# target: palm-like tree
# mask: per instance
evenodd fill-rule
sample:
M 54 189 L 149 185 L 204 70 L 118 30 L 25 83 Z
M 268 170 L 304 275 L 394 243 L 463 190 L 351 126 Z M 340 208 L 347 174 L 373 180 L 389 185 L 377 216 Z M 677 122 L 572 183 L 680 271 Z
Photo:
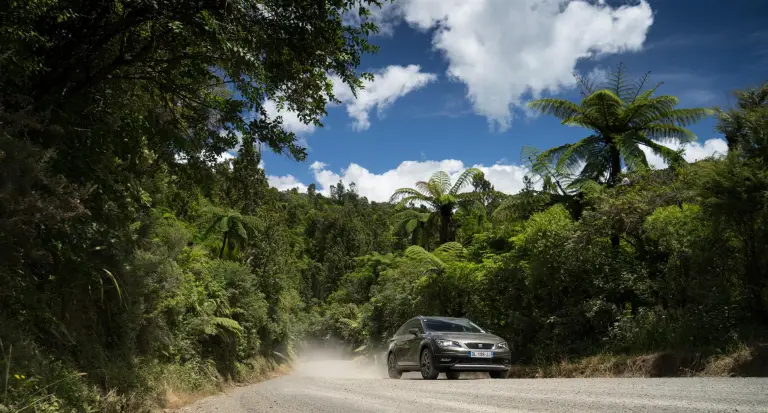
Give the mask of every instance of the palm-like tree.
M 679 101 L 675 96 L 653 96 L 660 84 L 647 90 L 643 90 L 650 75 L 644 75 L 634 82 L 629 82 L 624 66 L 620 64 L 617 69 L 611 72 L 605 85 L 597 87 L 589 79 L 576 76 L 582 88 L 582 100 L 578 103 L 556 98 L 546 98 L 533 101 L 529 105 L 540 112 L 558 117 L 564 125 L 581 127 L 592 130 L 592 134 L 573 144 L 567 144 L 547 150 L 540 155 L 540 159 L 555 163 L 559 169 L 578 170 L 577 180 L 592 180 L 598 182 L 606 182 L 609 187 L 617 185 L 622 169 L 622 163 L 629 171 L 649 166 L 641 146 L 645 146 L 669 164 L 674 164 L 683 160 L 680 153 L 658 143 L 656 141 L 679 142 L 684 143 L 695 139 L 695 134 L 684 128 L 712 114 L 711 110 L 700 108 L 676 109 Z
M 455 240 L 455 234 L 452 230 L 453 214 L 461 205 L 476 202 L 478 197 L 482 193 L 474 192 L 458 193 L 472 182 L 472 178 L 482 172 L 474 167 L 463 172 L 453 185 L 448 174 L 442 170 L 434 173 L 428 181 L 420 181 L 415 184 L 416 188 L 402 188 L 395 191 L 389 202 L 396 202 L 401 206 L 405 206 L 411 203 L 423 204 L 432 209 L 432 215 L 439 219 L 440 224 L 439 231 L 441 244 Z
M 255 231 L 258 224 L 256 218 L 249 216 L 245 216 L 235 211 L 230 211 L 213 207 L 206 210 L 213 217 L 212 222 L 203 235 L 204 239 L 211 234 L 217 232 L 222 234 L 223 238 L 219 253 L 219 259 L 223 258 L 226 246 L 231 255 L 235 249 L 239 249 L 246 245 L 249 239 Z

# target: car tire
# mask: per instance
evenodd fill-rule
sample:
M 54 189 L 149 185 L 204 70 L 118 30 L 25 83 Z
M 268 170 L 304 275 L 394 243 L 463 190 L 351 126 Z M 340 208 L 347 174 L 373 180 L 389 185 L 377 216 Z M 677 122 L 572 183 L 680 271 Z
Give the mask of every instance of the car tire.
M 458 380 L 460 376 L 460 372 L 453 371 L 450 371 L 446 372 L 446 378 L 449 380 Z
M 439 372 L 436 368 L 433 355 L 431 349 L 427 347 L 422 350 L 420 357 L 420 368 L 423 379 L 428 380 L 433 380 L 437 378 L 439 374 Z
M 402 373 L 397 367 L 395 356 L 393 353 L 389 353 L 387 364 L 388 370 L 388 375 L 390 379 L 401 379 Z
M 493 371 L 488 373 L 491 379 L 505 379 L 507 376 L 508 371 Z

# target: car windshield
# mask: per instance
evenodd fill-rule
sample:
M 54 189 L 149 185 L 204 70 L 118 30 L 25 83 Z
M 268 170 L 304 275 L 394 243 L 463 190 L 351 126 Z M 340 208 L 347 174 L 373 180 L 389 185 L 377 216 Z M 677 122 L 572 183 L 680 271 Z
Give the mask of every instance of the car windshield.
M 433 332 L 460 332 L 483 333 L 483 330 L 468 320 L 452 320 L 432 319 L 428 319 L 424 321 L 425 330 Z

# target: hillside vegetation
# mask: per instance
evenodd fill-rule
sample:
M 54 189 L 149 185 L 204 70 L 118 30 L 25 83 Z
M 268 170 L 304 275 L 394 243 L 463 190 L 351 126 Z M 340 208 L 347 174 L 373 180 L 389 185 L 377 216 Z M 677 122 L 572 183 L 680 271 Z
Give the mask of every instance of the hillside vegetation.
M 517 364 L 553 363 L 610 353 L 614 357 L 661 352 L 718 354 L 764 339 L 768 321 L 768 85 L 736 93 L 738 106 L 721 110 L 677 108 L 677 98 L 662 95 L 646 76 L 636 80 L 620 65 L 603 85 L 581 81 L 583 97 L 578 103 L 544 98 L 530 107 L 586 130 L 584 140 L 542 151 L 526 147 L 522 157 L 530 171 L 520 194 L 500 194 L 477 169 L 452 177 L 441 171 L 393 194 L 392 202 L 376 203 L 359 196 L 353 184 L 338 183 L 323 195 L 312 184 L 306 193 L 271 189 L 260 166 L 262 148 L 304 161 L 307 151 L 264 110 L 265 97 L 279 102 L 318 126 L 327 104 L 335 100 L 329 73 L 356 89 L 365 75 L 356 71 L 362 54 L 376 50 L 365 38 L 375 29 L 364 6 L 375 7 L 378 1 L 358 0 L 240 2 L 128 0 L 99 1 L 43 0 L 14 2 L 1 11 L 0 70 L 0 411 L 58 412 L 147 411 L 176 401 L 182 394 L 207 394 L 227 383 L 254 380 L 297 352 L 305 342 L 339 341 L 358 352 L 376 352 L 405 320 L 419 313 L 467 317 L 509 340 Z M 694 140 L 687 126 L 712 115 L 729 146 L 728 156 L 690 163 L 664 144 Z M 642 147 L 662 157 L 670 167 L 651 170 Z M 360 26 L 347 26 L 346 11 L 360 12 Z M 219 158 L 226 150 L 238 150 L 235 160 Z

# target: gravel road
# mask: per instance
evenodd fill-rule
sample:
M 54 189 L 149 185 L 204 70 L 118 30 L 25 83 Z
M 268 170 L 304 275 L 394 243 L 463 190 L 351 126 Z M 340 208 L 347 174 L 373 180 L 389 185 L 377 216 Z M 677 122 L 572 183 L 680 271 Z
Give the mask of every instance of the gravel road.
M 768 412 L 768 378 L 680 378 L 658 379 L 516 379 L 498 380 L 469 378 L 457 381 L 444 380 L 442 375 L 438 381 L 423 381 L 418 374 L 408 373 L 399 380 L 387 380 L 385 371 L 371 367 L 365 368 L 348 361 L 320 362 L 316 361 L 302 364 L 290 375 L 262 383 L 240 388 L 227 394 L 202 400 L 176 412 L 181 413 L 327 412 L 332 413 L 389 412 L 569 412 Z

